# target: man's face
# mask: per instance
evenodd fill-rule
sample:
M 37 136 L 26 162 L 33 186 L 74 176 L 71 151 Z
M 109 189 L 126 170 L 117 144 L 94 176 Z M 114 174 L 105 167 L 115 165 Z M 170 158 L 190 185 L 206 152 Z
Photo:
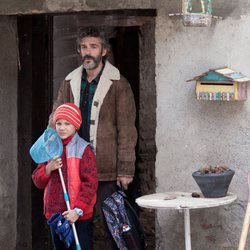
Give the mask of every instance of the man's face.
M 102 61 L 102 57 L 106 55 L 107 51 L 107 49 L 104 49 L 101 42 L 100 38 L 94 37 L 85 37 L 81 40 L 80 45 L 80 50 L 79 52 L 82 58 L 83 63 L 83 67 L 87 70 L 90 70 L 95 69 L 99 66 Z

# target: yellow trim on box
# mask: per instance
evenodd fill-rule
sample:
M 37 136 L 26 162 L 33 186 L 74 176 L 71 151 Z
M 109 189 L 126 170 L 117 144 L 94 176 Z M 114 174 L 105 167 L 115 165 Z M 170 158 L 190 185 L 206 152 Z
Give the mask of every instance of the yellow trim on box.
M 222 92 L 230 93 L 234 93 L 234 99 L 237 100 L 238 100 L 238 89 L 237 87 L 238 83 L 236 82 L 232 82 L 232 85 L 210 85 L 206 84 L 204 85 L 199 81 L 197 81 L 196 84 L 196 93 L 198 98 L 200 92 L 206 92 L 217 93 L 219 92 L 224 93 Z

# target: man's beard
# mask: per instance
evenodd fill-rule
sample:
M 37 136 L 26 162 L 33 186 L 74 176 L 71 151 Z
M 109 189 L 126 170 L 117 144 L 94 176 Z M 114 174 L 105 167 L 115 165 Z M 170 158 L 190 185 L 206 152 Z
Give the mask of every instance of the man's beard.
M 87 70 L 89 70 L 96 69 L 99 65 L 102 60 L 102 56 L 101 55 L 97 57 L 96 58 L 88 55 L 84 56 L 82 59 L 83 63 L 83 67 Z M 85 61 L 84 63 L 85 59 L 92 59 L 92 62 L 90 63 L 85 63 Z

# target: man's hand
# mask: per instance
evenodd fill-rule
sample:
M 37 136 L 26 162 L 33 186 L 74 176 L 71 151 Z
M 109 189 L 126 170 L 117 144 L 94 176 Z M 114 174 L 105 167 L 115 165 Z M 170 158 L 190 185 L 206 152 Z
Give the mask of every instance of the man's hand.
M 117 185 L 120 187 L 124 188 L 126 190 L 128 189 L 128 185 L 133 181 L 133 177 L 131 176 L 118 176 L 117 179 Z

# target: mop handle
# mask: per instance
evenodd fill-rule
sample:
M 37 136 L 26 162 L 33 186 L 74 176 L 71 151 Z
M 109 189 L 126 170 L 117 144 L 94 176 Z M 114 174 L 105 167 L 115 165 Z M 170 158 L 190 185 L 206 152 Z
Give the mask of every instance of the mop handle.
M 67 209 L 69 210 L 71 209 L 70 206 L 69 198 L 64 181 L 61 168 L 58 169 L 61 182 L 63 190 L 64 195 L 64 199 L 66 203 Z M 79 243 L 77 232 L 75 226 L 74 222 L 73 224 L 72 222 L 72 227 L 75 240 L 76 246 L 76 250 L 81 250 L 81 247 Z

